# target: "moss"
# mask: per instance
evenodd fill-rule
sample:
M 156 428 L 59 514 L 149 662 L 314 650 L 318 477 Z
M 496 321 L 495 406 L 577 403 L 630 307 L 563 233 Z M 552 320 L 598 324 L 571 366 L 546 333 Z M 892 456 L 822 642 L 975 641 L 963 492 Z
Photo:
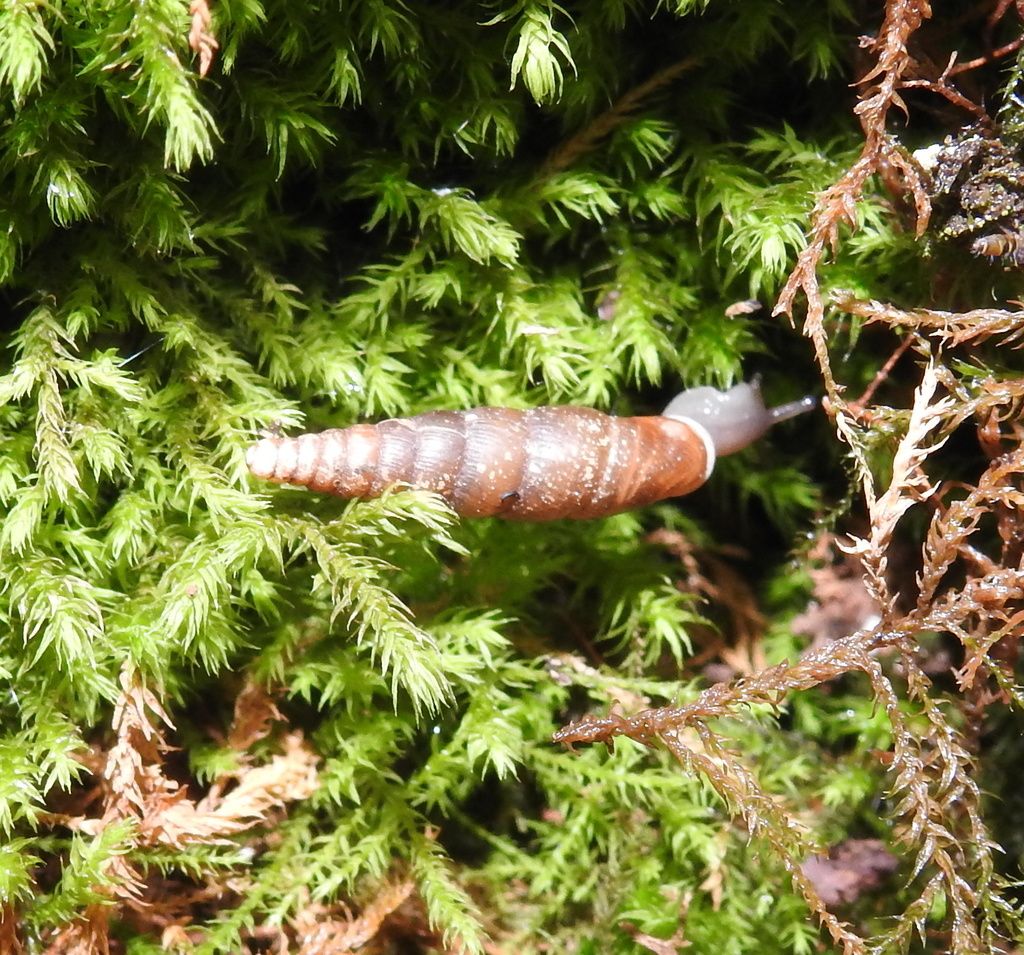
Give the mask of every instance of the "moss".
M 967 955 L 1022 931 L 996 863 L 974 765 L 986 757 L 985 715 L 1021 702 L 1013 651 L 1019 610 L 1020 387 L 1006 343 L 1020 335 L 1019 313 L 986 297 L 1014 280 L 1013 262 L 932 259 L 924 235 L 934 186 L 888 130 L 904 105 L 916 136 L 939 140 L 967 120 L 920 108 L 924 95 L 986 121 L 950 74 L 925 79 L 925 64 L 950 59 L 940 31 L 914 61 L 923 5 L 889 2 L 881 29 L 838 2 L 345 3 L 339 6 L 161 0 L 49 4 L 20 0 L 0 11 L 0 298 L 8 315 L 0 363 L 0 618 L 8 635 L 0 647 L 0 950 L 349 950 L 670 951 L 689 944 L 728 952 L 899 951 L 919 929 L 929 946 Z M 524 525 L 459 520 L 434 496 L 403 490 L 355 504 L 253 480 L 244 452 L 262 432 L 316 429 L 441 408 L 578 402 L 622 413 L 657 412 L 682 383 L 724 385 L 759 372 L 773 401 L 827 392 L 829 414 L 785 425 L 722 467 L 698 495 L 601 521 Z M 831 908 L 800 864 L 811 854 L 866 835 L 882 839 L 897 871 L 889 888 Z M 954 28 L 991 98 L 1000 95 L 983 21 Z M 550 741 L 560 728 L 567 740 L 619 742 L 569 755 Z M 1011 87 L 998 122 L 1016 129 Z M 856 93 L 857 55 L 873 63 Z M 943 457 L 948 440 L 964 440 L 968 453 Z M 859 55 L 853 37 L 879 31 Z

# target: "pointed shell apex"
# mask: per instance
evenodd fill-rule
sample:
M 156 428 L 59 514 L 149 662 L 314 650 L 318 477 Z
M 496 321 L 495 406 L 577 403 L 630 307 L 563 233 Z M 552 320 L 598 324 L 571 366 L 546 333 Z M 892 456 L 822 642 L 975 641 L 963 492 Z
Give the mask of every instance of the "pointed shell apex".
M 246 456 L 246 463 L 251 473 L 255 476 L 262 479 L 273 479 L 277 465 L 278 451 L 277 440 L 270 438 L 264 438 L 248 449 Z

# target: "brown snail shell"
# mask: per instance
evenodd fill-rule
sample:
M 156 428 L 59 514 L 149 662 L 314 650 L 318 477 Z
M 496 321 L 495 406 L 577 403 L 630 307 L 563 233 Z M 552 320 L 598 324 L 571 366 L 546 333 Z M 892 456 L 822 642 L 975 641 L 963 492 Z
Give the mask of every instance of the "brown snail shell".
M 542 407 L 526 411 L 491 406 L 464 411 L 439 411 L 292 437 L 265 437 L 249 450 L 246 461 L 254 476 L 273 482 L 297 484 L 343 497 L 370 499 L 394 485 L 433 491 L 445 498 L 459 515 L 533 521 L 604 517 L 693 491 L 708 479 L 716 457 L 716 430 L 727 454 L 760 435 L 773 422 L 811 407 L 807 400 L 773 411 L 765 409 L 756 386 L 742 385 L 725 394 L 704 388 L 677 397 L 662 416 L 614 417 L 592 409 L 572 406 Z

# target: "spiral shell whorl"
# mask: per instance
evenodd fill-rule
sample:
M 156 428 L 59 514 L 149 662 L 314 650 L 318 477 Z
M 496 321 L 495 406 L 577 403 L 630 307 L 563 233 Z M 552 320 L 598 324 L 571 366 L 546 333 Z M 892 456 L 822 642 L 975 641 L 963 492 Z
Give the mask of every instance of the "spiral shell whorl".
M 714 461 L 714 450 L 706 433 L 698 424 L 662 417 L 616 418 L 586 407 L 544 407 L 526 411 L 502 408 L 481 408 L 463 412 L 444 411 L 289 438 L 264 438 L 247 455 L 248 466 L 255 476 L 280 483 L 295 483 L 344 497 L 373 498 L 392 485 L 432 490 L 445 497 L 459 514 L 468 517 L 496 516 L 516 520 L 541 521 L 556 519 L 604 517 L 694 490 L 706 480 Z

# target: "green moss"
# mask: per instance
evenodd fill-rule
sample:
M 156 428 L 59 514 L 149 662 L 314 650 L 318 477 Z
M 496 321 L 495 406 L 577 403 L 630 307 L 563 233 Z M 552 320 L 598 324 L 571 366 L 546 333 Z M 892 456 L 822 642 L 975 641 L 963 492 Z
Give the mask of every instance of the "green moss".
M 784 320 L 724 310 L 739 298 L 773 302 L 803 244 L 815 197 L 853 163 L 862 144 L 849 87 L 850 12 L 842 2 L 582 3 L 359 2 L 328 6 L 224 1 L 211 6 L 218 49 L 210 77 L 199 78 L 188 43 L 188 5 L 174 0 L 42 3 L 19 0 L 0 11 L 0 296 L 8 318 L 0 361 L 0 680 L 0 920 L 35 948 L 92 923 L 136 953 L 156 948 L 163 918 L 186 924 L 197 953 L 231 952 L 279 927 L 295 942 L 295 920 L 314 905 L 370 909 L 385 880 L 414 880 L 421 945 L 482 952 L 489 936 L 504 950 L 638 952 L 637 931 L 723 952 L 809 952 L 821 942 L 811 911 L 786 880 L 782 845 L 803 853 L 864 828 L 888 783 L 871 751 L 888 747 L 894 726 L 862 680 L 796 696 L 782 723 L 739 709 L 725 729 L 769 790 L 796 807 L 807 831 L 751 842 L 744 809 L 666 754 L 628 741 L 570 756 L 549 742 L 554 730 L 580 714 L 693 699 L 698 668 L 739 633 L 766 635 L 749 658 L 772 663 L 800 649 L 787 621 L 807 603 L 812 584 L 783 561 L 842 478 L 834 443 L 814 452 L 795 423 L 721 468 L 702 496 L 600 521 L 532 526 L 460 521 L 434 496 L 408 491 L 357 504 L 255 481 L 244 466 L 245 449 L 266 429 L 316 429 L 440 408 L 577 402 L 623 413 L 656 411 L 681 385 L 726 384 L 759 371 L 781 401 L 821 388 L 809 347 Z M 856 209 L 857 235 L 837 248 L 825 286 L 917 300 L 930 269 L 897 222 L 885 191 L 869 191 Z M 295 731 L 316 756 L 316 791 L 282 790 L 237 831 L 160 835 L 156 808 L 209 796 L 208 811 L 254 767 L 269 766 Z M 850 380 L 869 379 L 889 342 L 849 357 Z M 134 686 L 154 694 L 134 730 L 123 722 Z M 977 901 L 986 918 L 1009 918 L 995 892 Z M 273 703 L 245 704 L 244 687 L 259 687 Z M 264 722 L 246 734 L 247 704 Z M 787 816 L 764 812 L 768 831 Z

